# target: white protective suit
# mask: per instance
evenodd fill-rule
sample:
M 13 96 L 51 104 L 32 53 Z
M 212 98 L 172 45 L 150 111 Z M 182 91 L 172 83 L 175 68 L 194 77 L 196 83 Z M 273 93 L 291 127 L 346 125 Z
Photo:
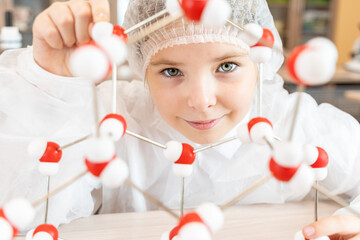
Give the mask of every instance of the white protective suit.
M 33 137 L 45 137 L 62 145 L 86 135 L 91 132 L 94 125 L 92 109 L 91 92 L 86 80 L 55 76 L 38 67 L 32 58 L 32 47 L 25 49 L 5 52 L 0 59 L 0 173 L 1 177 L 0 200 L 1 205 L 15 197 L 25 197 L 30 200 L 34 200 L 45 194 L 46 188 L 46 178 L 38 174 L 36 161 L 27 156 L 26 147 Z M 347 193 L 351 199 L 359 194 L 360 144 L 360 130 L 359 123 L 349 115 L 328 104 L 317 105 L 311 97 L 304 94 L 298 125 L 294 140 L 323 147 L 330 155 L 329 175 L 321 184 L 336 194 Z M 250 144 L 242 144 L 237 140 L 197 154 L 193 174 L 186 179 L 185 191 L 186 207 L 194 207 L 205 201 L 210 201 L 220 204 L 229 200 L 268 172 L 269 147 Z M 143 189 L 160 199 L 167 206 L 179 209 L 180 202 L 181 180 L 173 174 L 170 162 L 163 155 L 163 150 L 127 135 L 117 143 L 117 154 L 128 163 L 130 170 L 130 178 Z M 122 114 L 127 121 L 129 130 L 150 138 L 164 144 L 171 139 L 189 143 L 195 148 L 200 146 L 187 140 L 164 122 L 152 105 L 148 91 L 141 80 L 130 82 L 119 82 L 117 91 L 119 99 L 117 112 Z M 100 186 L 92 178 L 86 176 L 50 200 L 49 222 L 56 224 L 67 222 L 78 217 L 90 215 L 94 207 L 91 191 Z M 272 121 L 276 135 L 283 139 L 287 138 L 295 104 L 296 94 L 289 95 L 282 87 L 283 82 L 279 76 L 273 81 L 266 81 L 264 88 L 265 94 L 264 116 Z M 116 190 L 103 189 L 103 205 L 102 212 L 107 213 L 156 209 L 154 205 L 148 202 L 136 191 L 124 186 Z M 263 203 L 281 203 L 287 201 L 300 201 L 308 193 L 291 191 L 283 184 L 271 180 L 239 202 L 240 204 Z M 85 169 L 83 162 L 83 143 L 63 150 L 60 172 L 50 181 L 53 188 Z M 99 86 L 99 93 L 110 112 L 111 85 L 108 81 Z M 44 207 L 38 213 L 36 225 L 43 221 Z M 254 106 L 245 120 L 257 116 Z M 233 129 L 225 138 L 236 135 L 236 129 Z
M 36 137 L 42 137 L 63 145 L 86 135 L 92 131 L 94 126 L 92 103 L 92 92 L 86 79 L 60 77 L 47 72 L 39 67 L 33 59 L 32 48 L 4 52 L 0 58 L 0 206 L 14 197 L 25 197 L 32 201 L 45 194 L 46 188 L 46 179 L 37 172 L 37 161 L 27 156 L 26 149 L 29 142 Z M 349 115 L 328 104 L 319 105 L 308 95 L 304 93 L 294 140 L 303 143 L 307 143 L 324 148 L 330 156 L 329 171 L 328 177 L 321 184 L 336 194 L 345 194 L 357 206 L 357 197 L 360 192 L 360 130 L 359 123 Z M 271 153 L 269 147 L 232 141 L 223 145 L 198 153 L 194 166 L 194 173 L 185 180 L 185 203 L 187 208 L 195 207 L 206 201 L 222 204 L 231 199 L 268 172 L 268 161 Z M 178 209 L 180 205 L 181 180 L 172 173 L 172 163 L 165 159 L 162 149 L 126 135 L 117 143 L 117 154 L 128 163 L 130 170 L 130 178 L 134 183 L 160 200 L 168 207 Z M 126 118 L 129 130 L 164 144 L 170 140 L 186 142 L 197 148 L 198 144 L 190 142 L 164 122 L 152 104 L 150 93 L 142 81 L 124 82 L 119 81 L 118 88 L 117 112 Z M 100 199 L 91 193 L 101 186 L 91 176 L 85 176 L 50 200 L 49 223 L 58 224 L 68 222 L 76 218 L 90 215 L 94 210 L 95 202 Z M 275 134 L 282 139 L 287 139 L 293 114 L 297 94 L 289 94 L 283 88 L 283 80 L 277 75 L 272 79 L 264 81 L 263 115 L 272 122 Z M 126 186 L 114 190 L 102 189 L 102 213 L 111 213 L 127 211 L 145 211 L 157 208 L 136 191 Z M 271 180 L 238 202 L 241 204 L 264 203 L 279 203 L 302 200 L 308 193 L 291 190 L 284 184 Z M 63 151 L 60 172 L 51 179 L 51 186 L 55 187 L 85 169 L 83 158 L 84 142 Z M 110 112 L 111 98 L 111 82 L 105 82 L 97 88 L 103 105 L 102 114 Z M 257 116 L 255 95 L 253 106 L 243 122 Z M 43 222 L 44 204 L 38 212 L 34 225 Z M 236 127 L 224 137 L 226 138 L 236 135 Z

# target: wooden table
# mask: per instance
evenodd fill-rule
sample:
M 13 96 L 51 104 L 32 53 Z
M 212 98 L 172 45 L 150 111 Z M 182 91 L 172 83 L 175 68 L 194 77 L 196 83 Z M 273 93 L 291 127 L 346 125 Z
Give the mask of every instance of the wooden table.
M 245 239 L 260 240 L 269 239 L 286 240 L 293 239 L 294 233 L 313 221 L 314 217 L 314 209 L 313 202 L 308 201 L 306 202 L 281 204 L 277 205 L 269 204 L 250 205 L 233 207 L 225 211 L 225 226 L 214 236 L 214 240 L 232 240 Z M 65 240 L 86 240 L 123 240 L 160 240 L 161 234 L 175 226 L 176 220 L 165 212 L 159 211 L 154 211 L 150 212 L 124 213 L 118 214 L 98 215 L 76 220 L 69 224 L 59 227 L 60 237 Z M 319 217 L 320 219 L 331 215 L 339 207 L 331 202 L 320 202 L 319 209 Z
M 336 70 L 335 74 L 333 78 L 330 82 L 330 83 L 343 84 L 360 84 L 360 73 L 354 72 L 349 71 L 343 68 L 345 67 L 341 66 L 338 66 Z
M 345 92 L 345 97 L 350 100 L 360 103 L 360 90 L 350 90 Z

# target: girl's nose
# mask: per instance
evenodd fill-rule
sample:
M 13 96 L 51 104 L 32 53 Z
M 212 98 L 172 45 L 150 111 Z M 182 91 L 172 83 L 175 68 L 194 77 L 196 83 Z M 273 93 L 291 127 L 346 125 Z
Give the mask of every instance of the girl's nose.
M 216 83 L 211 79 L 207 79 L 203 78 L 205 79 L 201 79 L 190 81 L 187 84 L 187 90 L 186 88 L 188 99 L 187 98 L 188 103 L 188 106 L 195 109 L 199 111 L 204 111 L 212 107 L 216 104 Z

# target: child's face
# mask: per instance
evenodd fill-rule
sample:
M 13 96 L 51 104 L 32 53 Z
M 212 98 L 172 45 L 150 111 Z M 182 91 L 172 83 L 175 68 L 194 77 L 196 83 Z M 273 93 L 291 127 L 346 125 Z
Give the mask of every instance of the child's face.
M 201 43 L 197 44 L 179 45 L 164 49 L 153 56 L 147 69 L 146 76 L 154 103 L 163 119 L 170 125 L 190 140 L 200 144 L 208 144 L 219 140 L 244 118 L 252 103 L 257 76 L 257 66 L 237 47 L 232 45 L 219 43 Z

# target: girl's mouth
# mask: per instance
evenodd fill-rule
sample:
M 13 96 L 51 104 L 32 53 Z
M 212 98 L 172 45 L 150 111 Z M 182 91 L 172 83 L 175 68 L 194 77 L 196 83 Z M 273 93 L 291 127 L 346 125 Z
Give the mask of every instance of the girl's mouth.
M 185 120 L 189 125 L 196 129 L 201 130 L 208 130 L 214 127 L 222 118 L 221 116 L 220 118 L 208 120 L 195 121 L 191 121 Z

